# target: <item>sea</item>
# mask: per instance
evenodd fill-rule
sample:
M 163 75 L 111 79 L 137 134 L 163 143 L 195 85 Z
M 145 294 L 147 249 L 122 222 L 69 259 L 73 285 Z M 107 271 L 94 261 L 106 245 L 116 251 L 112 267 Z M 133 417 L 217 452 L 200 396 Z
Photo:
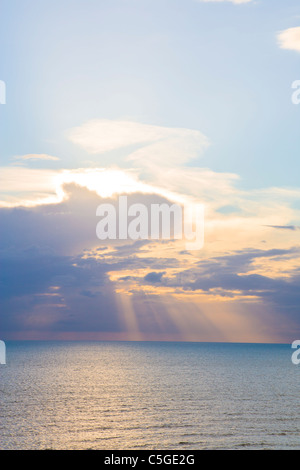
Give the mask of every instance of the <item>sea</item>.
M 0 450 L 61 450 L 148 450 L 257 449 L 300 449 L 300 367 L 291 362 L 292 349 L 290 345 L 168 342 L 7 342 L 7 365 L 0 365 Z

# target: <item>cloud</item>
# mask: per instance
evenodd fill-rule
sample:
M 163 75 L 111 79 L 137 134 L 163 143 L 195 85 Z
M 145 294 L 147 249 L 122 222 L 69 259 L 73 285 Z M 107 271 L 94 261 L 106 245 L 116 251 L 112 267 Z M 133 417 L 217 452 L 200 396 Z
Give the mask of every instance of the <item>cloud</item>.
M 218 172 L 190 165 L 191 160 L 197 158 L 210 143 L 200 131 L 150 126 L 128 121 L 95 120 L 69 131 L 70 140 L 101 159 L 108 158 L 107 168 L 96 163 L 94 168 L 47 170 L 12 167 L 1 168 L 0 189 L 4 208 L 0 208 L 0 261 L 4 268 L 0 286 L 2 290 L 1 331 L 19 331 L 20 339 L 27 330 L 29 339 L 53 332 L 55 338 L 90 338 L 92 333 L 97 338 L 113 338 L 134 339 L 153 338 L 219 340 L 271 340 L 288 338 L 300 324 L 298 318 L 299 252 L 295 248 L 299 243 L 299 233 L 295 228 L 300 215 L 295 203 L 299 198 L 300 190 L 276 188 L 247 191 L 238 188 L 238 175 Z M 164 241 L 139 240 L 135 242 L 115 240 L 99 241 L 96 236 L 96 208 L 101 203 L 115 204 L 118 216 L 118 195 L 128 194 L 128 204 L 143 203 L 149 209 L 151 203 L 174 202 L 205 203 L 205 247 L 201 252 L 186 252 L 182 240 Z M 280 309 L 286 313 L 284 335 L 280 331 L 281 323 L 276 322 Z M 122 166 L 118 165 L 117 153 L 122 158 Z
M 295 330 L 293 322 L 298 325 L 297 315 L 299 302 L 299 249 L 260 249 L 236 250 L 237 236 L 232 237 L 231 250 L 225 254 L 222 248 L 216 256 L 213 237 L 209 240 L 207 248 L 199 254 L 186 254 L 175 242 L 139 240 L 135 242 L 99 241 L 95 234 L 95 209 L 100 202 L 114 202 L 73 184 L 65 188 L 68 198 L 56 204 L 25 208 L 0 208 L 0 263 L 3 268 L 0 283 L 0 318 L 1 330 L 5 338 L 40 338 L 149 339 L 224 340 L 267 341 L 288 338 Z M 130 203 L 141 202 L 148 204 L 156 197 L 148 194 L 133 194 L 128 197 Z M 278 322 L 278 334 L 274 329 L 280 309 L 285 311 L 285 334 L 279 332 L 282 324 Z M 251 234 L 252 247 L 258 242 Z M 269 233 L 282 232 L 265 228 Z M 273 267 L 278 265 L 279 275 Z M 294 231 L 286 231 L 290 237 Z M 227 237 L 223 228 L 223 239 Z
M 13 166 L 9 167 L 1 167 L 0 176 L 0 206 L 29 205 L 27 206 L 43 203 L 48 203 L 60 200 L 61 196 L 57 194 L 58 183 L 57 179 L 59 172 L 54 170 L 42 169 L 25 168 L 17 166 Z
M 68 196 L 65 190 L 66 185 L 73 184 L 95 192 L 102 197 L 110 197 L 117 194 L 130 194 L 139 192 L 145 194 L 154 194 L 163 195 L 176 201 L 176 194 L 161 187 L 147 184 L 140 179 L 136 170 L 127 170 L 116 168 L 83 168 L 67 170 L 54 170 L 22 168 L 18 166 L 2 167 L 0 173 L 0 207 L 14 207 L 21 206 L 30 207 L 48 204 L 55 204 L 60 202 Z
M 283 230 L 289 230 L 293 231 L 300 230 L 300 228 L 299 226 L 291 225 L 282 226 L 270 225 L 266 225 L 266 226 L 274 229 Z
M 78 128 L 86 145 L 92 140 L 93 147 L 103 149 L 102 130 L 121 131 L 117 146 L 133 142 L 140 142 L 138 149 L 129 147 L 122 151 L 122 161 L 129 164 L 129 168 L 120 168 L 115 161 L 115 154 L 110 154 L 110 165 L 106 168 L 84 168 L 55 171 L 14 167 L 2 168 L 0 175 L 0 206 L 7 207 L 19 206 L 36 207 L 47 204 L 61 204 L 69 198 L 67 185 L 73 184 L 93 192 L 95 197 L 116 199 L 118 194 L 137 195 L 136 202 L 148 200 L 147 204 L 158 197 L 181 204 L 192 203 L 205 205 L 205 222 L 206 244 L 210 251 L 219 250 L 246 249 L 250 246 L 257 248 L 263 243 L 268 243 L 270 247 L 286 248 L 297 244 L 297 230 L 285 230 L 286 236 L 282 236 L 283 230 L 272 230 L 266 225 L 281 227 L 296 224 L 300 217 L 299 211 L 295 203 L 299 198 L 300 193 L 298 189 L 269 188 L 260 190 L 244 191 L 237 186 L 238 175 L 227 173 L 218 173 L 206 168 L 194 167 L 185 163 L 196 157 L 208 144 L 208 139 L 197 131 L 186 129 L 173 129 L 124 121 L 95 120 L 89 122 Z M 108 140 L 106 148 L 111 148 L 113 143 Z M 236 209 L 225 213 L 224 207 Z M 154 140 L 149 143 L 150 138 Z
M 295 28 L 290 28 L 279 33 L 278 36 L 278 41 L 280 48 L 300 52 L 300 27 L 293 27 Z
M 107 266 L 93 260 L 84 260 L 80 257 L 73 257 L 39 254 L 37 251 L 35 256 L 27 256 L 1 259 L 1 263 L 6 270 L 6 275 L 0 275 L 1 309 L 1 332 L 22 331 L 23 336 L 28 331 L 42 332 L 87 331 L 120 331 L 123 323 L 119 319 L 114 293 L 106 274 Z
M 163 272 L 157 273 L 159 272 L 149 272 L 144 278 L 145 281 L 151 283 L 151 284 L 160 283 L 165 273 Z
M 29 154 L 21 156 L 16 156 L 12 159 L 19 161 L 43 161 L 57 161 L 61 160 L 57 157 L 45 154 Z
M 71 142 L 79 146 L 91 154 L 100 154 L 128 147 L 138 146 L 143 148 L 131 154 L 127 160 L 140 163 L 143 161 L 145 166 L 150 163 L 156 163 L 165 166 L 182 164 L 195 158 L 208 147 L 209 143 L 207 138 L 200 131 L 182 128 L 170 128 L 143 124 L 130 121 L 100 119 L 89 121 L 81 126 L 68 131 L 67 136 Z
M 207 3 L 210 2 L 215 2 L 213 3 L 222 2 L 229 2 L 235 4 L 243 4 L 252 2 L 254 0 L 195 0 L 200 3 L 203 2 Z

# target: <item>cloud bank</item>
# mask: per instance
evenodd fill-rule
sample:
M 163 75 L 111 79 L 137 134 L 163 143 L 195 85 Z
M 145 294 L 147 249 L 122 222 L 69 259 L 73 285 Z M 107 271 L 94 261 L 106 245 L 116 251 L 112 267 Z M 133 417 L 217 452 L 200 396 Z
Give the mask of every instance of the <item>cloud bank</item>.
M 4 339 L 97 339 L 227 341 L 258 341 L 267 342 L 290 341 L 300 328 L 298 287 L 300 275 L 299 235 L 296 229 L 300 215 L 295 203 L 300 197 L 299 189 L 271 188 L 245 191 L 238 187 L 238 175 L 218 172 L 192 165 L 210 143 L 200 131 L 150 126 L 129 121 L 93 120 L 68 132 L 69 140 L 95 157 L 95 167 L 54 170 L 12 167 L 1 169 L 0 246 L 0 261 L 3 268 L 0 283 L 0 327 Z M 130 204 L 143 203 L 148 207 L 152 203 L 193 201 L 205 205 L 205 247 L 200 252 L 187 252 L 183 240 L 100 241 L 96 236 L 96 209 L 100 203 L 117 204 L 117 196 L 126 194 Z M 109 164 L 102 167 L 98 166 L 107 155 Z M 120 151 L 123 166 L 118 165 Z

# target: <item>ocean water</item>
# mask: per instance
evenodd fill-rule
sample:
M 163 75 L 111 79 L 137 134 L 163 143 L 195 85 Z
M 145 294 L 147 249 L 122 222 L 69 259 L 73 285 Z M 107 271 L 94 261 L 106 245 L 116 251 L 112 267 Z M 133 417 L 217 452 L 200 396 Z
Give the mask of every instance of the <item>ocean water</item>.
M 259 345 L 207 343 L 111 342 L 13 342 L 7 344 L 7 366 L 0 366 L 0 449 L 119 449 L 174 450 L 220 449 L 300 449 L 300 366 L 293 365 L 291 361 L 292 350 L 289 345 Z

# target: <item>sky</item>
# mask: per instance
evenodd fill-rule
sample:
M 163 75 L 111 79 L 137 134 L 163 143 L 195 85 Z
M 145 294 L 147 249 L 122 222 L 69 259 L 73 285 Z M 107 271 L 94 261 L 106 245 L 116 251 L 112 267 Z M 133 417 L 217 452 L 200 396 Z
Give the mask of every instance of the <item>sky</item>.
M 6 104 L 0 104 L 0 337 L 4 340 L 131 340 L 265 342 L 291 342 L 300 337 L 300 221 L 299 152 L 300 82 L 292 87 L 300 78 L 300 6 L 297 0 L 19 0 L 0 0 L 0 79 L 6 86 Z M 115 204 L 125 194 L 130 204 L 178 203 L 203 205 L 205 212 L 205 241 L 202 249 L 189 251 L 182 240 L 99 240 L 96 235 L 96 209 L 101 204 Z

